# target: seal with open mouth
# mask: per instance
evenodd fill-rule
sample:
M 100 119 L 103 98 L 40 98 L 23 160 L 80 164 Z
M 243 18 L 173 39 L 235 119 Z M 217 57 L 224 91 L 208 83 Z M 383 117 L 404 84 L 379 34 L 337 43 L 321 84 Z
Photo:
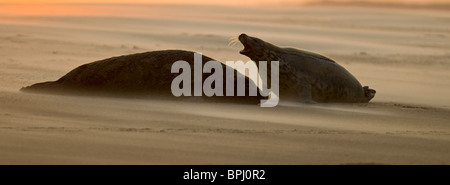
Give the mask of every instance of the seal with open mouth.
M 281 101 L 286 100 L 293 100 L 307 103 L 324 102 L 338 102 L 361 103 L 368 103 L 375 95 L 376 91 L 366 86 L 362 87 L 359 81 L 349 72 L 343 67 L 327 57 L 314 53 L 302 50 L 291 48 L 281 48 L 255 37 L 252 37 L 242 33 L 239 37 L 239 41 L 243 44 L 244 48 L 240 53 L 247 56 L 255 62 L 264 61 L 279 61 L 279 97 Z M 270 75 L 268 76 L 268 84 L 270 84 Z M 270 69 L 266 73 L 271 75 Z

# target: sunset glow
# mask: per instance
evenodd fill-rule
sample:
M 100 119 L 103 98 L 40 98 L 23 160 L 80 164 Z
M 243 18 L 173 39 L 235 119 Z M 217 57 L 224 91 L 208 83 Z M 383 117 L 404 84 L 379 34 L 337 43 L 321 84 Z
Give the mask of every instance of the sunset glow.
M 93 4 L 109 4 L 113 5 L 132 4 L 170 4 L 213 5 L 238 6 L 269 6 L 288 7 L 310 5 L 331 5 L 335 4 L 352 5 L 364 5 L 370 7 L 375 7 L 376 4 L 385 7 L 390 7 L 394 6 L 401 7 L 411 7 L 415 8 L 423 6 L 434 8 L 443 9 L 450 8 L 450 3 L 446 0 L 400 0 L 393 2 L 389 0 L 324 0 L 320 1 L 308 0 L 229 0 L 225 1 L 221 0 L 146 0 L 63 0 L 4 0 L 0 2 L 0 15 L 66 15 L 70 16 L 77 15 L 93 15 L 97 16 L 108 15 L 113 15 L 121 12 L 117 12 L 120 7 L 109 6 L 107 7 L 101 7 L 89 6 Z M 133 14 L 136 12 L 124 12 L 127 13 Z
M 317 0 L 255 0 L 229 0 L 225 1 L 221 0 L 162 0 L 1 0 L 0 4 L 9 3 L 31 4 L 42 3 L 105 3 L 133 3 L 156 4 L 206 4 L 227 5 L 231 5 L 246 4 L 250 5 L 267 4 L 301 4 L 306 3 L 329 2 L 366 2 L 385 3 L 389 3 L 394 2 L 389 0 Z M 448 0 L 397 0 L 396 3 L 411 4 L 419 4 L 442 3 L 448 3 Z

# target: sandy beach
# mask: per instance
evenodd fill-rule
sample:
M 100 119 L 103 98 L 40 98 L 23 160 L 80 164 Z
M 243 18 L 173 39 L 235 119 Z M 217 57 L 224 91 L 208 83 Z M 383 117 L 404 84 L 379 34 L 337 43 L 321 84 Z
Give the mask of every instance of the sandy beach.
M 36 15 L 34 11 L 17 12 L 12 5 L 0 5 L 0 164 L 450 164 L 450 14 L 447 10 L 309 6 L 287 7 L 255 7 L 183 5 L 60 5 L 75 11 L 58 11 Z M 369 104 L 304 104 L 296 102 L 285 102 L 273 108 L 262 108 L 256 105 L 241 105 L 222 103 L 199 103 L 141 99 L 49 95 L 19 92 L 20 88 L 39 82 L 56 80 L 71 70 L 83 64 L 115 56 L 156 50 L 179 49 L 200 52 L 220 61 L 251 60 L 239 53 L 243 45 L 228 46 L 230 39 L 242 33 L 255 36 L 277 45 L 304 49 L 328 56 L 350 71 L 362 84 L 370 86 L 378 92 Z

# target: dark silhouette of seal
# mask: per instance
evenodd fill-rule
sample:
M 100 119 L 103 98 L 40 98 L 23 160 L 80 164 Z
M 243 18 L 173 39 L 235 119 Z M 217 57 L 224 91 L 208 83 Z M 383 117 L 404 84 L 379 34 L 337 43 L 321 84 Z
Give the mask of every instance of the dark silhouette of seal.
M 223 87 L 223 92 L 224 96 L 214 96 L 210 97 L 204 96 L 185 96 L 175 97 L 171 91 L 171 84 L 173 79 L 179 74 L 171 72 L 172 63 L 181 60 L 188 62 L 191 67 L 194 66 L 194 52 L 179 50 L 162 50 L 121 56 L 106 59 L 82 65 L 74 69 L 56 81 L 38 83 L 21 89 L 21 91 L 26 92 L 48 93 L 66 95 L 90 95 L 141 98 L 150 98 L 218 102 L 224 102 L 254 104 L 259 104 L 263 97 L 259 95 L 251 97 L 246 89 L 245 96 L 225 96 L 225 84 Z M 252 80 L 235 70 L 234 79 L 230 79 L 223 73 L 224 84 L 228 80 L 234 80 L 234 93 L 237 94 L 237 81 L 238 77 L 245 78 L 245 86 L 248 90 L 250 85 L 256 87 Z M 203 64 L 214 59 L 202 55 L 202 60 Z M 203 81 L 213 73 L 203 73 L 202 76 Z M 223 71 L 230 67 L 222 64 Z M 194 80 L 191 81 L 192 92 L 194 85 Z M 192 79 L 194 74 L 191 72 Z
M 245 34 L 241 34 L 238 38 L 240 42 L 244 45 L 244 49 L 240 53 L 247 56 L 255 62 L 264 61 L 279 61 L 279 96 L 280 100 L 295 100 L 307 103 L 322 102 L 338 102 L 365 103 L 369 102 L 375 95 L 376 91 L 366 86 L 362 87 L 358 80 L 349 72 L 343 67 L 327 57 L 314 53 L 302 50 L 291 48 L 281 48 L 257 38 L 249 36 Z M 270 75 L 268 75 L 268 84 L 270 84 Z M 267 74 L 270 74 L 270 67 Z

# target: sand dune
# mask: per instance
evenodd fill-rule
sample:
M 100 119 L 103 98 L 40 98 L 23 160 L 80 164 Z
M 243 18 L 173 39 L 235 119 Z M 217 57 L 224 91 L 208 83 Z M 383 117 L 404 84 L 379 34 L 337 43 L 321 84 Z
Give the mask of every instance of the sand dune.
M 450 14 L 443 11 L 397 9 L 328 8 L 324 7 L 276 8 L 263 7 L 255 8 L 208 6 L 192 6 L 188 9 L 178 6 L 129 6 L 119 15 L 31 16 L 0 13 L 0 164 L 362 164 L 449 164 L 450 118 L 450 29 Z M 229 39 L 243 32 L 276 44 L 310 50 L 331 57 L 351 72 L 361 83 L 377 90 L 377 94 L 370 104 L 328 104 L 306 105 L 295 102 L 284 103 L 274 108 L 261 108 L 257 106 L 244 105 L 178 102 L 174 101 L 61 96 L 21 93 L 19 88 L 39 82 L 55 80 L 81 64 L 120 55 L 165 49 L 182 49 L 196 51 L 221 61 L 250 60 L 238 53 L 242 46 L 228 46 Z

